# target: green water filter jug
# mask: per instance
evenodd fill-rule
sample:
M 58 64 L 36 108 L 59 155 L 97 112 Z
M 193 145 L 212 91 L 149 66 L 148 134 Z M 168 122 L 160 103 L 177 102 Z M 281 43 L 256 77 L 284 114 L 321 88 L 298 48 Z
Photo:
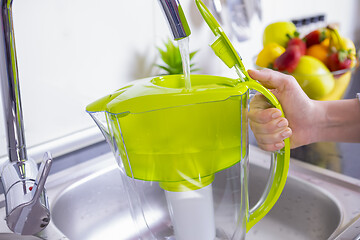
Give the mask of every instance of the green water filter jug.
M 273 105 L 281 110 L 280 104 L 271 92 L 249 77 L 240 58 L 216 21 L 202 2 L 196 0 L 197 7 L 217 38 L 211 46 L 215 52 L 230 68 L 234 67 L 240 77 L 236 79 L 206 75 L 191 75 L 191 89 L 185 89 L 184 75 L 177 75 L 154 77 L 132 81 L 127 85 L 87 106 L 87 111 L 99 127 L 111 147 L 119 166 L 133 220 L 138 230 L 138 236 L 129 236 L 129 239 L 189 240 L 244 239 L 246 232 L 268 213 L 278 199 L 285 185 L 289 164 L 289 140 L 285 138 L 285 147 L 280 151 L 272 154 L 269 180 L 262 196 L 254 208 L 249 209 L 248 190 L 248 170 L 249 159 L 248 124 L 249 90 L 256 90 L 266 96 Z
M 289 145 L 286 139 L 286 148 L 274 155 L 274 169 L 269 178 L 268 188 L 255 209 L 249 211 L 248 200 L 248 182 L 247 178 L 248 164 L 248 117 L 249 89 L 256 89 L 270 96 L 268 91 L 256 82 L 240 82 L 236 79 L 203 75 L 191 75 L 192 90 L 185 90 L 183 75 L 172 75 L 133 81 L 131 84 L 89 105 L 87 110 L 99 126 L 111 146 L 120 167 L 134 221 L 139 229 L 139 239 L 163 239 L 192 240 L 227 239 L 243 239 L 246 232 L 270 210 L 280 195 L 286 180 L 289 161 Z M 273 96 L 270 100 L 279 107 Z

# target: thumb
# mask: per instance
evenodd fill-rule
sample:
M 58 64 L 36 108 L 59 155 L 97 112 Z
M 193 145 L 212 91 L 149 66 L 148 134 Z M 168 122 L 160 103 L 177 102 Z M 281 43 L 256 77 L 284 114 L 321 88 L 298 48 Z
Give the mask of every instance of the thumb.
M 281 91 L 288 87 L 289 83 L 291 83 L 294 81 L 296 81 L 292 76 L 284 74 L 280 72 L 265 68 L 266 69 L 258 70 L 248 70 L 249 75 L 255 80 L 257 80 L 265 87 L 269 89 L 276 89 L 279 91 Z

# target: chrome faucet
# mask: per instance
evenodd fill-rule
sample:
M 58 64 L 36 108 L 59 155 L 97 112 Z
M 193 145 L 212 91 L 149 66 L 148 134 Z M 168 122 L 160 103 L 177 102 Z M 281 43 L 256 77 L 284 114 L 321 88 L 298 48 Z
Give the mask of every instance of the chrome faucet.
M 44 186 L 52 163 L 52 156 L 47 152 L 38 172 L 37 164 L 33 160 L 28 158 L 26 148 L 24 134 L 22 110 L 21 104 L 19 82 L 12 15 L 12 4 L 13 0 L 0 0 L 1 7 L 0 16 L 1 27 L 0 34 L 0 76 L 3 100 L 3 104 L 7 136 L 9 161 L 2 166 L 1 179 L 3 185 L 6 203 L 6 219 L 8 227 L 15 233 L 26 235 L 32 235 L 38 233 L 48 225 L 50 220 L 50 214 Z
M 171 31 L 175 40 L 179 40 L 189 36 L 191 33 L 190 29 L 181 6 L 179 0 L 158 0 L 161 7 L 168 22 Z
M 9 161 L 2 167 L 1 176 L 1 181 L 3 185 L 6 203 L 6 219 L 8 227 L 14 232 L 25 235 L 33 235 L 43 230 L 50 223 L 50 212 L 44 186 L 52 163 L 52 156 L 47 152 L 38 171 L 36 163 L 33 160 L 28 158 L 25 143 L 22 110 L 20 95 L 19 81 L 12 14 L 12 4 L 13 0 L 0 0 L 1 9 L 0 12 L 0 20 L 2 29 L 0 31 L 0 76 L 3 100 L 3 104 L 7 136 Z M 178 0 L 158 0 L 161 6 L 167 19 L 175 40 L 179 40 L 189 36 L 191 32 L 180 4 Z

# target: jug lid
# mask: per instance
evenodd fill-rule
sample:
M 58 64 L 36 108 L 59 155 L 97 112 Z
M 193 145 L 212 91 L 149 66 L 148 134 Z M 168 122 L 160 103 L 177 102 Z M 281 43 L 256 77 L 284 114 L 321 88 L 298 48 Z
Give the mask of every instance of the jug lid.
M 167 108 L 176 107 L 193 104 L 226 100 L 230 97 L 242 95 L 248 90 L 248 86 L 242 84 L 237 79 L 208 75 L 191 75 L 192 87 L 190 91 L 184 88 L 184 75 L 165 75 L 167 76 L 152 77 L 133 81 L 126 86 L 119 89 L 113 93 L 106 96 L 90 104 L 86 108 L 86 112 L 107 112 L 111 114 L 117 114 L 140 113 Z
M 227 66 L 227 67 L 231 68 L 235 67 L 237 74 L 242 81 L 254 81 L 248 74 L 245 68 L 241 58 L 239 54 L 235 49 L 227 36 L 219 24 L 209 10 L 201 0 L 195 0 L 197 7 L 205 21 L 211 30 L 214 34 L 216 38 L 214 42 L 210 45 L 214 52 Z

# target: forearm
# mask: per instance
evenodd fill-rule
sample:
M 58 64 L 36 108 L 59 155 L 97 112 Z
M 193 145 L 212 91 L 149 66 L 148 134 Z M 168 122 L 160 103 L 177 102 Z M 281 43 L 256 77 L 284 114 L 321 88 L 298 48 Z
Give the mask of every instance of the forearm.
M 314 137 L 314 141 L 325 141 L 348 142 L 360 142 L 360 104 L 358 99 L 347 99 L 349 100 L 330 101 L 316 102 L 317 106 L 317 110 L 316 115 L 315 122 L 317 129 Z

